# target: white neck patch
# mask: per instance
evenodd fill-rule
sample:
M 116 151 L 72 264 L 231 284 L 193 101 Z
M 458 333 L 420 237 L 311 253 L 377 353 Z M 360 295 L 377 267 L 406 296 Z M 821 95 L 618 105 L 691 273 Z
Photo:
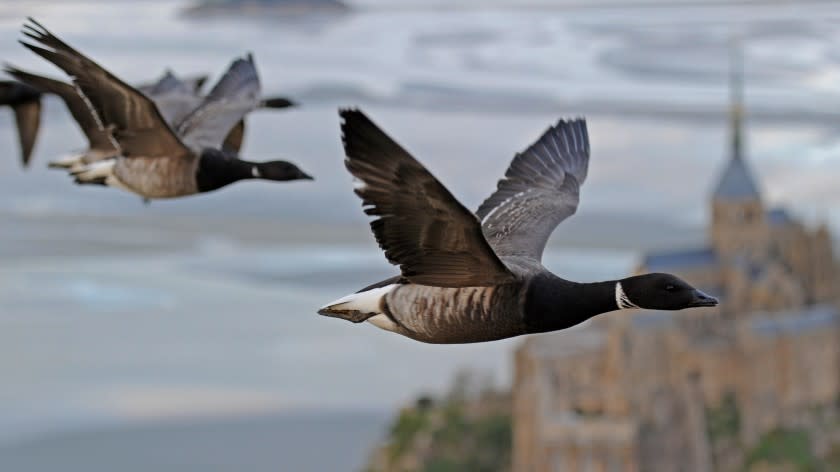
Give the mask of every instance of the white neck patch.
M 623 289 L 621 282 L 617 282 L 615 288 L 615 298 L 618 309 L 639 309 L 640 307 L 633 303 L 626 294 Z
M 253 166 L 252 169 L 252 176 L 255 178 L 260 178 L 261 176 L 261 175 L 257 166 Z

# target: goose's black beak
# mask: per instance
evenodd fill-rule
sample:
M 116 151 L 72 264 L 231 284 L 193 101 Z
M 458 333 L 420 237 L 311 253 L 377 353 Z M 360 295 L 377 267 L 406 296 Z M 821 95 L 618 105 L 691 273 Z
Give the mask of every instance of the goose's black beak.
M 695 289 L 693 295 L 693 299 L 688 305 L 688 307 L 713 307 L 719 304 L 718 300 L 714 297 L 710 296 L 699 290 Z

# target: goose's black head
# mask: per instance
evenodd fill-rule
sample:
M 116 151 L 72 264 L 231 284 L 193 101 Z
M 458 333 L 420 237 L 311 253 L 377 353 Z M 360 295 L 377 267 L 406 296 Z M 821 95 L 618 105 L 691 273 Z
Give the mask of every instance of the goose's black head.
M 679 310 L 696 307 L 712 307 L 718 305 L 718 300 L 693 287 L 676 276 L 660 273 L 654 273 L 622 279 L 616 287 L 616 303 L 622 308 L 631 308 L 635 307 L 647 309 L 662 310 Z
M 238 181 L 250 179 L 262 179 L 276 181 L 287 181 L 304 179 L 309 180 L 314 179 L 290 162 L 282 161 L 275 161 L 258 163 L 242 160 L 233 155 L 220 150 L 212 149 L 204 149 L 201 154 L 196 174 L 196 182 L 199 192 L 206 192 L 214 190 Z
M 252 174 L 254 178 L 277 181 L 306 180 L 314 180 L 314 178 L 303 171 L 294 164 L 286 161 L 271 161 L 262 163 L 255 164 Z

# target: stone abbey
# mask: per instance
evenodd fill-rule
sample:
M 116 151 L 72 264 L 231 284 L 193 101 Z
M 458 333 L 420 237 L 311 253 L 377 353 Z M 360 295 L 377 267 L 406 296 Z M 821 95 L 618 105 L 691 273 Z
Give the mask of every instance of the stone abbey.
M 600 317 L 574 330 L 529 338 L 517 349 L 513 390 L 514 454 L 513 470 L 520 472 L 569 471 L 686 471 L 803 470 L 801 460 L 840 467 L 840 271 L 832 250 L 832 236 L 825 225 L 810 229 L 783 208 L 767 208 L 742 148 L 741 76 L 736 70 L 732 77 L 731 153 L 711 196 L 707 246 L 645 254 L 638 272 L 671 272 L 723 301 L 717 309 L 689 310 L 675 313 L 638 311 Z M 790 450 L 797 446 L 796 458 L 777 457 L 776 452 Z

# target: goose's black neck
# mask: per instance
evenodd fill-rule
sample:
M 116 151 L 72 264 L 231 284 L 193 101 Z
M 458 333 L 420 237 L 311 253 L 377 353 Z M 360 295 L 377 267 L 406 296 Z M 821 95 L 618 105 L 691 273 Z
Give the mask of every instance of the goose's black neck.
M 533 278 L 527 288 L 524 313 L 524 319 L 526 327 L 529 333 L 535 333 L 553 331 L 568 328 L 583 322 L 597 315 L 618 309 L 615 296 L 615 289 L 617 281 L 610 281 L 591 283 L 578 283 L 565 280 L 550 274 L 542 274 Z
M 255 171 L 257 164 L 239 159 L 227 153 L 218 150 L 210 149 L 205 149 L 200 155 L 196 176 L 196 182 L 199 192 L 208 192 L 241 180 L 254 178 L 260 175 Z

